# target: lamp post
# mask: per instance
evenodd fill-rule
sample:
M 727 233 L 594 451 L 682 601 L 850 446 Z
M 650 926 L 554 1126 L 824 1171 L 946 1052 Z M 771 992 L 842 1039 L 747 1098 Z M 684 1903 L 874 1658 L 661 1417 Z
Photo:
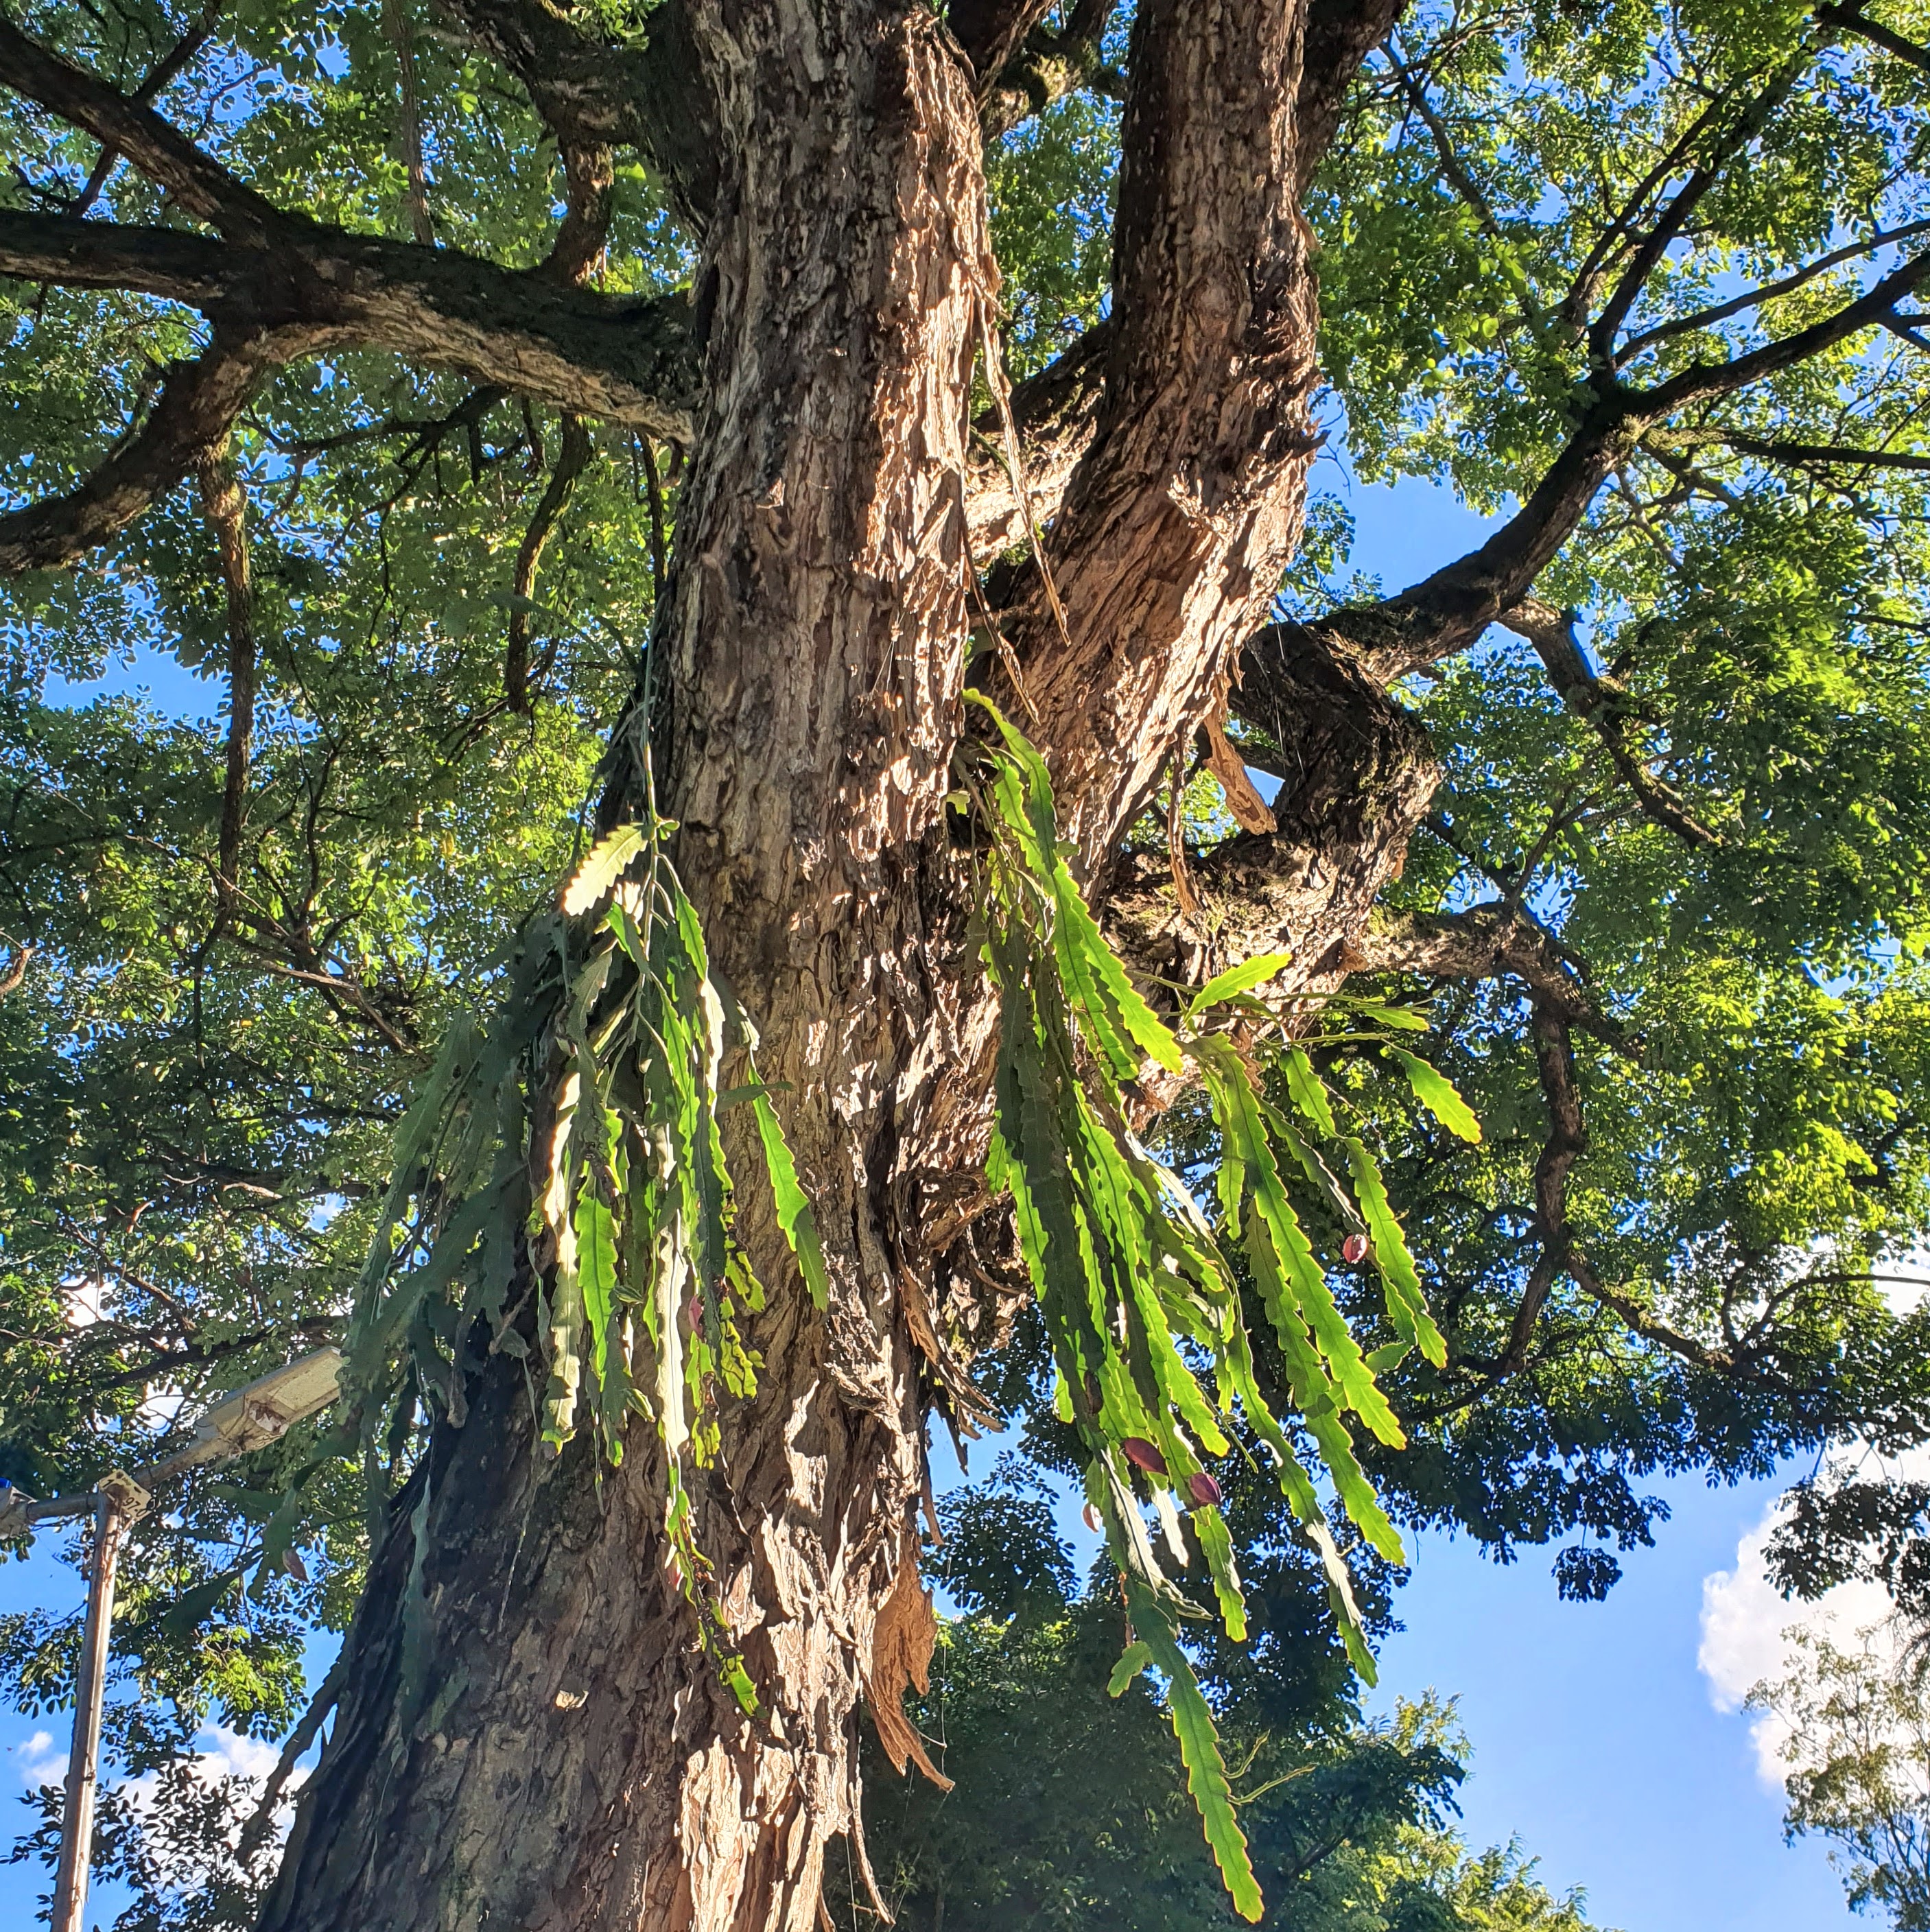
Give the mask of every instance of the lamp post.
M 329 1406 L 338 1392 L 342 1357 L 330 1347 L 299 1358 L 236 1391 L 203 1414 L 189 1442 L 176 1454 L 132 1473 L 114 1470 L 93 1491 L 69 1497 L 34 1501 L 14 1490 L 0 1508 L 0 1538 L 9 1537 L 43 1520 L 92 1514 L 95 1520 L 86 1618 L 80 1659 L 52 1920 L 53 1932 L 82 1932 L 98 1786 L 100 1734 L 118 1558 L 124 1532 L 149 1509 L 155 1486 L 192 1466 L 224 1461 L 273 1442 L 296 1423 Z

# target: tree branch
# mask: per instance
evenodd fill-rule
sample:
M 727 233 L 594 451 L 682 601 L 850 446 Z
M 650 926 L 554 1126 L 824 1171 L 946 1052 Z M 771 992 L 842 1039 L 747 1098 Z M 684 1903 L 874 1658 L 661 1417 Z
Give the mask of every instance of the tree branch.
M 435 236 L 428 205 L 421 122 L 414 58 L 414 37 L 404 0 L 383 0 L 384 24 L 398 64 L 399 109 L 397 134 L 407 176 L 406 202 L 413 237 L 421 246 L 434 246 Z
M 1339 128 L 1349 88 L 1370 52 L 1391 32 L 1404 9 L 1406 0 L 1311 0 L 1307 10 L 1295 119 L 1295 170 L 1298 191 L 1304 194 Z
M 441 11 L 517 77 L 563 150 L 635 146 L 654 163 L 680 216 L 700 234 L 716 204 L 721 136 L 683 0 L 667 0 L 650 10 L 647 40 L 642 46 L 608 40 L 586 33 L 545 0 L 437 0 Z
M 1112 338 L 1112 323 L 1105 320 L 1089 329 L 1045 368 L 1013 388 L 1010 405 L 1022 444 L 1024 478 L 1035 520 L 1043 522 L 1053 514 L 1094 434 L 1104 392 L 1105 367 Z M 973 554 L 983 561 L 1025 540 L 1027 526 L 1003 452 L 998 414 L 992 409 L 974 422 L 976 436 L 965 481 L 966 520 Z
M 1271 801 L 1272 832 L 1241 832 L 1193 859 L 1187 869 L 1204 910 L 1197 921 L 1180 918 L 1165 866 L 1147 855 L 1129 857 L 1107 886 L 1100 912 L 1109 935 L 1136 973 L 1191 986 L 1260 953 L 1294 947 L 1295 957 L 1276 985 L 1283 995 L 1320 995 L 1335 989 L 1352 972 L 1385 962 L 1370 956 L 1370 912 L 1387 880 L 1399 873 L 1409 837 L 1424 814 L 1440 775 L 1424 729 L 1409 712 L 1346 658 L 1298 626 L 1279 625 L 1259 633 L 1245 653 L 1243 680 L 1227 693 L 1232 715 L 1271 740 L 1284 780 Z
M 540 272 L 549 278 L 569 285 L 586 281 L 602 256 L 612 218 L 614 180 L 614 157 L 608 147 L 572 146 L 561 148 L 566 176 L 566 213 Z
M 1697 820 L 1678 791 L 1652 773 L 1631 742 L 1626 693 L 1614 680 L 1598 675 L 1589 664 L 1576 634 L 1576 614 L 1557 610 L 1540 600 L 1528 597 L 1500 614 L 1499 622 L 1533 644 L 1556 692 L 1570 711 L 1592 728 L 1604 744 L 1619 776 L 1634 794 L 1645 814 L 1692 847 L 1719 844 L 1718 835 Z
M 988 67 L 974 56 L 974 70 L 980 75 L 980 125 L 987 142 L 998 140 L 1058 100 L 1088 86 L 1115 99 L 1124 98 L 1121 80 L 1102 64 L 1100 46 L 1117 0 L 1078 0 L 1062 32 L 1055 34 L 1035 24 L 1049 9 L 1024 0 L 1002 14 L 1007 21 L 1029 18 L 1034 24 L 1001 55 L 991 44 L 990 27 L 1002 14 L 995 0 L 979 0 L 968 20 L 986 45 L 983 59 L 997 62 Z M 948 17 L 956 32 L 962 15 L 956 4 Z
M 260 245 L 284 218 L 269 201 L 235 177 L 148 106 L 51 54 L 0 16 L 0 83 L 45 107 L 125 156 L 137 169 L 169 192 L 185 212 L 233 239 Z
M 1550 1006 L 1536 1001 L 1531 1023 L 1538 1068 L 1548 1114 L 1549 1134 L 1537 1161 L 1535 1175 L 1535 1218 L 1541 1249 L 1511 1326 L 1509 1338 L 1494 1371 L 1496 1379 L 1517 1372 L 1526 1363 L 1536 1322 L 1554 1282 L 1570 1266 L 1573 1244 L 1566 1217 L 1565 1191 L 1569 1173 L 1589 1143 L 1574 1075 L 1571 1045 L 1567 1023 Z
M 229 712 L 224 794 L 218 835 L 217 884 L 222 922 L 231 911 L 238 890 L 238 862 L 251 755 L 257 671 L 252 587 L 246 527 L 246 499 L 229 461 L 212 448 L 203 452 L 196 469 L 204 512 L 216 537 L 225 590 L 229 647 Z
M 578 412 L 644 428 L 667 440 L 688 442 L 700 380 L 685 296 L 619 297 L 557 284 L 543 272 L 508 270 L 472 256 L 290 220 L 264 247 L 237 246 L 167 230 L 0 212 L 0 274 L 71 286 L 125 289 L 179 301 L 242 326 L 316 332 L 319 340 L 383 346 L 421 364 L 449 368 Z M 307 352 L 297 346 L 279 359 Z
M 1053 0 L 953 0 L 947 11 L 947 23 L 973 66 L 982 106 L 1001 82 L 1007 68 L 1051 10 Z M 1090 46 L 1096 59 L 1097 38 L 1111 10 L 1110 0 L 1102 0 L 1095 6 L 1088 0 L 1081 11 L 1087 15 L 1064 36 L 1064 42 L 1082 47 Z
M 224 0 L 207 0 L 196 23 L 149 71 L 131 98 L 136 104 L 147 104 L 156 99 L 186 68 L 210 39 L 221 10 Z M 76 218 L 85 214 L 98 198 L 121 156 L 117 148 L 104 144 L 83 189 L 67 212 Z
M 1821 446 L 1757 438 L 1724 430 L 1716 434 L 1721 443 L 1741 453 L 1793 466 L 1814 465 L 1891 469 L 1919 472 L 1930 471 L 1930 454 L 1898 451 L 1868 450 L 1835 446 Z
M 77 488 L 65 495 L 0 515 L 0 577 L 68 566 L 87 550 L 108 541 L 188 475 L 202 452 L 222 442 L 266 369 L 314 344 L 314 331 L 299 332 L 299 348 L 269 335 L 240 336 L 218 328 L 208 350 L 194 362 L 174 365 L 148 416 L 132 436 Z
M 0 212 L 0 274 L 65 285 L 131 290 L 182 302 L 209 313 L 215 326 L 209 352 L 172 372 L 154 410 L 130 442 L 70 496 L 0 517 L 0 574 L 62 566 L 114 535 L 189 471 L 200 450 L 221 442 L 261 376 L 272 368 L 332 346 L 369 344 L 572 412 L 622 422 L 674 441 L 688 442 L 699 376 L 683 296 L 638 301 L 557 286 L 545 272 L 511 272 L 462 255 L 293 222 L 282 225 L 266 247 L 242 246 L 173 231 Z
M 1121 832 L 1150 795 L 1175 742 L 1202 724 L 1244 635 L 1264 614 L 1301 524 L 1301 480 L 1315 447 L 1307 411 L 1314 376 L 1314 286 L 1293 163 L 1301 46 L 1296 10 L 1270 0 L 1142 0 L 1134 18 L 1114 239 L 1113 327 L 1096 431 L 1059 507 L 1048 545 L 1057 598 L 1035 572 L 1017 582 L 1006 627 L 1041 716 L 1067 832 L 1095 871 L 1110 862 Z
M 1547 934 L 1517 908 L 1490 903 L 1457 914 L 1379 914 L 1352 947 L 1355 970 L 1414 973 L 1437 980 L 1477 981 L 1508 977 L 1522 982 L 1537 1003 L 1566 1026 L 1589 1033 L 1619 1052 L 1632 1052 L 1634 1046 L 1622 1023 L 1601 1011 Z
M 1923 220 L 1874 234 L 1866 239 L 1833 250 L 1776 281 L 1747 291 L 1730 300 L 1658 325 L 1625 343 L 1615 356 L 1617 366 L 1625 365 L 1643 350 L 1667 339 L 1703 329 L 1796 290 L 1833 268 L 1874 252 L 1877 249 L 1930 232 L 1930 220 Z
M 593 446 L 581 418 L 565 412 L 562 418 L 560 446 L 557 462 L 520 547 L 515 566 L 505 664 L 505 698 L 510 710 L 527 716 L 533 709 L 530 686 L 530 606 L 541 555 L 567 504 L 574 484 L 590 461 Z
M 1614 340 L 1652 273 L 1706 195 L 1715 185 L 1727 160 L 1751 143 L 1795 84 L 1810 58 L 1805 48 L 1791 57 L 1749 103 L 1733 125 L 1716 139 L 1709 154 L 1694 168 L 1636 245 L 1633 256 L 1587 332 L 1591 359 L 1604 367 L 1613 363 Z
M 1930 283 L 1930 252 L 1901 264 L 1855 302 L 1797 333 L 1720 362 L 1695 364 L 1649 389 L 1631 388 L 1603 380 L 1565 445 L 1518 513 L 1475 550 L 1377 605 L 1340 608 L 1309 626 L 1355 653 L 1375 676 L 1388 683 L 1461 650 L 1529 596 L 1536 578 L 1580 524 L 1601 483 L 1634 453 L 1649 430 L 1688 404 L 1739 391 L 1883 323 L 1899 302 Z
M 1930 50 L 1863 16 L 1863 8 L 1868 0 L 1855 0 L 1855 4 L 1821 5 L 1816 8 L 1814 17 L 1823 24 L 1868 41 L 1925 72 L 1930 73 Z

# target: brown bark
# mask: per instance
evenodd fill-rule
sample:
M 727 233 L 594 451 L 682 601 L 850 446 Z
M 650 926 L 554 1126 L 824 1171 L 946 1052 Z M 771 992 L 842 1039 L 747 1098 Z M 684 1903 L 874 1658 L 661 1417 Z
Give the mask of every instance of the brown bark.
M 1028 586 L 1011 624 L 1031 703 L 1044 718 L 1064 831 L 1077 842 L 1088 874 L 1103 876 L 1117 833 L 1148 797 L 1173 744 L 1197 730 L 1240 645 L 1265 611 L 1298 536 L 1310 437 L 1307 404 L 1314 376 L 1315 290 L 1307 236 L 1298 211 L 1295 102 L 1300 75 L 1301 10 L 1235 0 L 1224 6 L 1145 5 L 1136 16 L 1125 112 L 1113 278 L 1115 322 L 1097 431 L 1061 506 L 1049 548 L 1064 627 L 1036 582 Z
M 767 1364 L 755 1398 L 726 1409 L 719 1466 L 698 1481 L 698 1532 L 764 1708 L 747 1720 L 705 1661 L 663 1567 L 662 1466 L 647 1436 L 598 1491 L 587 1441 L 548 1467 L 536 1458 L 527 1396 L 501 1358 L 479 1374 L 465 1426 L 440 1424 L 429 1464 L 404 1500 L 354 1634 L 335 1738 L 303 1806 L 267 1927 L 805 1928 L 815 1924 L 824 1841 L 854 1817 L 854 1727 L 878 1612 L 899 1575 L 922 1484 L 920 1396 L 899 1301 L 888 1199 L 899 1112 L 929 1082 L 941 993 L 919 930 L 920 868 L 945 863 L 942 808 L 960 716 L 967 565 L 960 497 L 977 306 L 991 284 L 975 102 L 965 65 L 925 10 L 856 3 L 806 14 L 709 1 L 692 9 L 692 32 L 719 84 L 728 158 L 700 277 L 710 400 L 680 501 L 677 548 L 655 642 L 669 704 L 656 722 L 684 875 L 703 912 L 716 962 L 758 1021 L 763 1076 L 788 1093 L 787 1126 L 824 1233 L 833 1293 L 822 1316 L 803 1296 L 765 1199 L 747 1186 L 736 1228 L 774 1297 L 752 1339 Z M 608 815 L 634 811 L 638 717 L 620 731 Z

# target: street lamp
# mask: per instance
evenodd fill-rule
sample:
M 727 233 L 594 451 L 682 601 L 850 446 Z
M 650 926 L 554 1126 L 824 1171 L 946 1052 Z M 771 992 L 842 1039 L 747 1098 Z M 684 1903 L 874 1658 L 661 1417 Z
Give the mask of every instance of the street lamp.
M 52 1932 L 82 1932 L 98 1784 L 100 1735 L 118 1555 L 122 1535 L 150 1507 L 154 1489 L 191 1467 L 226 1460 L 275 1442 L 290 1426 L 326 1407 L 337 1395 L 343 1359 L 338 1350 L 328 1347 L 277 1369 L 233 1393 L 203 1414 L 189 1442 L 174 1454 L 131 1473 L 114 1470 L 86 1494 L 38 1501 L 10 1490 L 0 1502 L 0 1540 L 19 1534 L 43 1520 L 92 1514 L 95 1532 L 53 1914 Z

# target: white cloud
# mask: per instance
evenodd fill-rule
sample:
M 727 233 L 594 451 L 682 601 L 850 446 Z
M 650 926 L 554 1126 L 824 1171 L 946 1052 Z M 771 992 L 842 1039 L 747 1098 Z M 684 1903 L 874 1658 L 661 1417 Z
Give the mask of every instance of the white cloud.
M 1739 1712 L 1755 1685 L 1787 1673 L 1794 1648 L 1788 1634 L 1800 1628 L 1827 1636 L 1839 1648 L 1855 1648 L 1858 1633 L 1889 1618 L 1894 1609 L 1886 1592 L 1874 1582 L 1843 1583 L 1812 1603 L 1784 1598 L 1771 1582 L 1765 1559 L 1765 1549 L 1784 1511 L 1779 1498 L 1739 1541 L 1734 1568 L 1712 1573 L 1703 1578 L 1698 1665 L 1709 1683 L 1712 1702 L 1720 1712 Z M 1759 1775 L 1770 1788 L 1781 1790 L 1784 1768 L 1782 1750 L 1789 1737 L 1786 1725 L 1772 1713 L 1755 1715 L 1751 1729 Z M 1930 1474 L 1930 1451 L 1918 1450 L 1897 1460 L 1891 1473 L 1918 1479 Z
M 64 1745 L 57 1744 L 50 1732 L 36 1730 L 23 1744 L 9 1748 L 18 1760 L 23 1781 L 32 1790 L 47 1784 L 59 1784 L 65 1781 L 69 1754 Z
M 1880 1585 L 1859 1582 L 1840 1586 L 1812 1604 L 1784 1599 L 1769 1580 L 1764 1550 L 1783 1510 L 1779 1500 L 1739 1542 L 1735 1568 L 1704 1577 L 1698 1662 L 1718 1711 L 1739 1712 L 1754 1685 L 1787 1672 L 1793 1649 L 1788 1632 L 1802 1628 L 1828 1634 L 1838 1645 L 1852 1644 L 1856 1631 L 1886 1618 L 1892 1606 Z M 1759 1775 L 1766 1786 L 1781 1790 L 1784 1768 L 1782 1752 L 1789 1736 L 1783 1720 L 1771 1713 L 1756 1714 L 1750 1727 Z

